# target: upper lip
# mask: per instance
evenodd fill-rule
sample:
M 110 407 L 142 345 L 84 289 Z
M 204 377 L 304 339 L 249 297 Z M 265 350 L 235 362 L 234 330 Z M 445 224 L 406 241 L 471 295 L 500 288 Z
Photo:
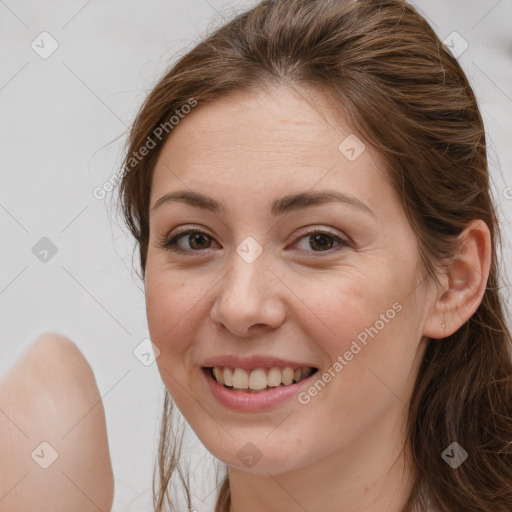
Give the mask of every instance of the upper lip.
M 266 355 L 255 355 L 248 357 L 240 357 L 233 355 L 221 355 L 204 360 L 200 365 L 207 368 L 214 367 L 223 367 L 249 369 L 278 367 L 285 368 L 283 367 L 300 368 L 316 368 L 315 365 L 292 360 L 287 360 Z

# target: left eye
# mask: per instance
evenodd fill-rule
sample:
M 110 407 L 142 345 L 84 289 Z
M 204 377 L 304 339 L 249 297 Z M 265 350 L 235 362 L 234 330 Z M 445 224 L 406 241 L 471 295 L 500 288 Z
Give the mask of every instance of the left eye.
M 332 248 L 333 242 L 338 243 L 339 246 L 348 246 L 348 242 L 345 240 L 335 235 L 324 232 L 318 231 L 314 231 L 299 238 L 300 241 L 307 238 L 307 242 L 311 248 L 315 246 L 320 249 L 312 252 L 323 252 Z
M 169 239 L 165 239 L 160 243 L 161 247 L 177 252 L 196 252 L 210 248 L 210 244 L 213 238 L 205 232 L 198 230 L 188 230 L 177 234 Z M 299 241 L 307 238 L 306 242 L 310 247 L 319 249 L 311 252 L 325 252 L 332 249 L 334 242 L 340 246 L 345 247 L 350 246 L 348 241 L 336 235 L 320 231 L 312 231 L 298 238 Z M 179 243 L 188 236 L 188 248 L 182 246 Z

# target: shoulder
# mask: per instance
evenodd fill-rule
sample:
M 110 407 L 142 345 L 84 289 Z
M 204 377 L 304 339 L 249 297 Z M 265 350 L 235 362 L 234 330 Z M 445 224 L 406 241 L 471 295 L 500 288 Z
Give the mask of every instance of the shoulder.
M 102 510 L 108 512 L 113 503 L 114 483 L 109 451 L 104 410 L 92 368 L 76 345 L 69 339 L 58 334 L 46 333 L 32 343 L 9 373 L 0 380 L 0 469 L 0 510 L 7 512 L 22 510 L 33 510 L 58 512 L 72 510 L 81 512 Z

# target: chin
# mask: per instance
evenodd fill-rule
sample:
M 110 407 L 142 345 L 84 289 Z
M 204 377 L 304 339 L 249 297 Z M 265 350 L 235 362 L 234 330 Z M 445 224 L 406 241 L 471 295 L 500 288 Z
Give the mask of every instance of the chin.
M 234 436 L 226 442 L 223 438 L 222 444 L 213 440 L 202 438 L 200 440 L 208 451 L 227 466 L 235 468 L 255 474 L 267 475 L 285 473 L 306 465 L 313 461 L 293 458 L 299 452 L 295 444 L 286 447 L 285 440 L 277 437 L 273 440 L 265 439 L 258 435 Z M 268 428 L 264 435 L 268 436 Z

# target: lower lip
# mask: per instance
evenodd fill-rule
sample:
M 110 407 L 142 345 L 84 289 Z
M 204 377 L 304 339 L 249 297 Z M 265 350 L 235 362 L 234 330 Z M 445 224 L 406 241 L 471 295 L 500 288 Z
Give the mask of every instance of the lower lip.
M 256 411 L 272 409 L 297 396 L 301 387 L 311 379 L 317 372 L 304 379 L 299 382 L 286 386 L 280 386 L 264 392 L 253 393 L 249 392 L 231 390 L 220 384 L 210 375 L 210 370 L 202 367 L 202 372 L 205 377 L 208 386 L 212 394 L 217 401 L 228 408 L 238 411 Z

